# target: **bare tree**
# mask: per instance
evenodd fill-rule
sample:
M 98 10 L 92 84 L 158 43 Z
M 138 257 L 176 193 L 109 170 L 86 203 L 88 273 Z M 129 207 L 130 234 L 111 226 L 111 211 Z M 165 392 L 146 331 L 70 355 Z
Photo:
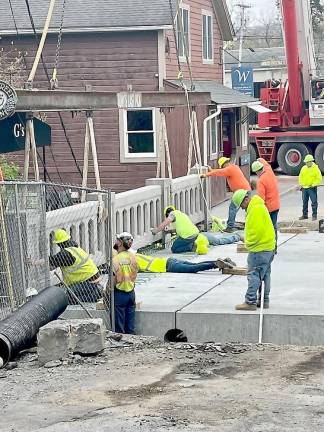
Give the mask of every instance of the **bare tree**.
M 26 81 L 27 75 L 24 57 L 27 54 L 19 51 L 15 48 L 6 50 L 5 51 L 3 47 L 0 51 L 0 79 L 8 83 L 14 87 L 21 87 L 24 82 Z

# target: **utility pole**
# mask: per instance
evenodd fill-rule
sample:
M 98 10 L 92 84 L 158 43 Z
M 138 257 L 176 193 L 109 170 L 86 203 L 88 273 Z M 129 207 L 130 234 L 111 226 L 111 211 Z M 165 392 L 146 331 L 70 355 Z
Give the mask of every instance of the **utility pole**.
M 246 11 L 251 8 L 251 6 L 244 3 L 240 3 L 235 5 L 240 8 L 240 35 L 239 50 L 239 54 L 238 58 L 239 60 L 238 67 L 241 67 L 242 57 L 243 48 L 244 32 L 246 26 L 246 22 L 247 16 Z

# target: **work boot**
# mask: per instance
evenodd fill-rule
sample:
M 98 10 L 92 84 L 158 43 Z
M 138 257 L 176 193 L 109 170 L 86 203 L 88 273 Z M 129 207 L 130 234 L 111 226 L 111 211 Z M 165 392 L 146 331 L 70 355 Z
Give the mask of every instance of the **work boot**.
M 232 227 L 228 227 L 223 231 L 226 233 L 233 233 L 237 231 L 236 228 Z
M 265 309 L 269 309 L 269 302 L 270 304 L 269 300 L 265 300 L 264 303 L 264 304 L 263 308 Z M 261 306 L 261 302 L 259 298 L 257 301 L 257 308 L 260 308 Z
M 308 218 L 308 216 L 306 215 L 301 215 L 303 216 L 299 217 L 299 220 L 307 220 Z
M 236 266 L 232 264 L 234 264 L 232 261 L 231 263 L 229 262 L 225 259 L 217 259 L 216 261 L 216 265 L 218 269 L 222 269 L 221 270 L 226 268 L 227 269 L 231 269 Z
M 256 311 L 257 309 L 257 308 L 256 304 L 248 304 L 244 302 L 244 303 L 235 306 L 236 311 L 237 310 L 248 311 Z
M 236 263 L 229 258 L 228 257 L 223 260 L 232 266 L 232 267 L 236 267 L 237 265 Z
M 313 215 L 312 217 L 312 221 L 317 221 L 317 215 Z

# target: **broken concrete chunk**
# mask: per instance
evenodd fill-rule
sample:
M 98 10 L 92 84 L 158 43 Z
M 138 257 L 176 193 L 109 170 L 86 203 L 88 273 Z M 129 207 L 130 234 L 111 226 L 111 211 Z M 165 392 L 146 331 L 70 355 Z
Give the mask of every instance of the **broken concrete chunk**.
M 39 331 L 37 339 L 37 348 L 38 360 L 41 365 L 45 365 L 46 363 L 68 357 L 70 350 L 69 337 L 70 339 L 70 326 L 68 322 L 63 321 L 53 321 L 42 327 Z
M 88 355 L 91 354 L 96 354 L 100 352 L 104 349 L 105 345 L 105 328 L 102 319 L 89 319 L 85 320 L 81 319 L 80 320 L 76 319 L 70 321 L 71 325 L 70 346 L 73 353 Z

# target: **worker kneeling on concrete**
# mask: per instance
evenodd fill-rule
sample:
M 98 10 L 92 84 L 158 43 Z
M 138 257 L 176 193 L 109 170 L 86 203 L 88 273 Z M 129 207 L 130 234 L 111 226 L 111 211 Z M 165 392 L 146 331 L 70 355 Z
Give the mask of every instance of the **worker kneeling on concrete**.
M 233 268 L 237 265 L 233 261 L 228 258 L 223 259 L 219 259 L 215 261 L 206 261 L 198 263 L 171 258 L 163 257 L 154 257 L 136 253 L 136 258 L 138 266 L 140 272 L 163 273 L 169 272 L 174 273 L 196 273 L 209 270 L 216 269 Z
M 67 231 L 63 229 L 55 230 L 53 243 L 57 245 L 61 250 L 55 255 L 49 257 L 49 264 L 51 269 L 60 268 L 61 270 L 64 282 L 81 302 L 95 302 L 102 297 L 102 288 L 100 284 L 100 275 L 97 267 L 93 260 L 89 257 L 88 253 L 84 250 L 74 241 L 71 238 Z M 69 292 L 68 294 L 70 304 L 77 304 L 77 302 Z
M 114 247 L 118 254 L 113 257 L 113 265 L 114 279 L 113 283 L 114 289 L 114 302 L 115 324 L 115 331 L 119 333 L 134 334 L 135 332 L 135 310 L 136 306 L 135 297 L 135 282 L 138 271 L 138 267 L 135 254 L 129 250 L 133 243 L 133 238 L 130 233 L 124 232 L 116 236 Z
M 304 159 L 305 166 L 303 166 L 300 172 L 299 177 L 299 184 L 301 187 L 302 193 L 303 209 L 303 213 L 299 220 L 304 220 L 308 219 L 308 203 L 310 198 L 312 205 L 312 219 L 313 221 L 317 220 L 318 204 L 317 192 L 317 188 L 322 182 L 322 175 L 320 169 L 314 161 L 314 157 L 309 154 Z
M 235 206 L 246 210 L 245 235 L 245 247 L 249 250 L 248 261 L 248 287 L 245 298 L 245 302 L 236 306 L 236 310 L 251 311 L 256 310 L 260 303 L 261 299 L 257 300 L 257 293 L 264 282 L 264 308 L 269 308 L 270 282 L 271 266 L 274 256 L 275 245 L 276 241 L 274 228 L 268 211 L 262 199 L 257 195 L 252 197 L 250 192 L 243 190 L 238 190 L 233 195 L 232 200 Z
M 200 233 L 196 225 L 190 220 L 189 216 L 179 210 L 176 210 L 174 206 L 171 205 L 166 208 L 164 214 L 166 219 L 156 228 L 152 228 L 151 231 L 154 235 L 164 230 L 167 226 L 171 225 L 171 227 L 176 233 L 177 237 L 173 243 L 171 249 L 172 253 L 196 252 L 201 255 L 207 254 L 208 250 L 209 242 L 206 236 Z

